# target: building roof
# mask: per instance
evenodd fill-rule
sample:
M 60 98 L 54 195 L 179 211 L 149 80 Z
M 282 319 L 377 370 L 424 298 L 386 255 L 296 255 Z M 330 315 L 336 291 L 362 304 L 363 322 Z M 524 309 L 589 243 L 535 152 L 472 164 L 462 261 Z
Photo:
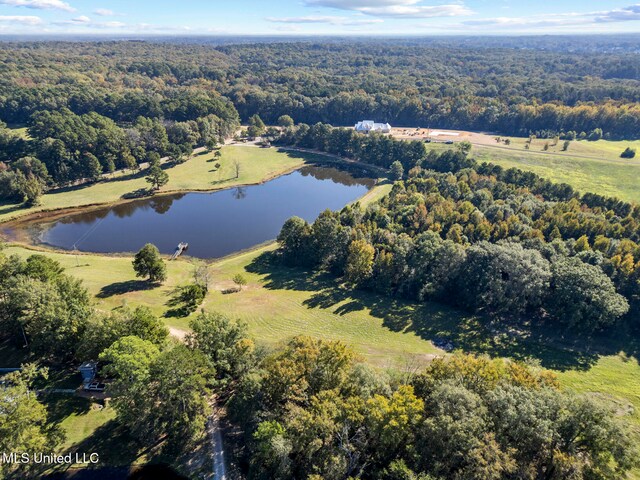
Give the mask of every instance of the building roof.
M 358 122 L 355 126 L 356 131 L 390 131 L 392 126 L 388 123 L 377 123 L 372 120 L 365 120 Z

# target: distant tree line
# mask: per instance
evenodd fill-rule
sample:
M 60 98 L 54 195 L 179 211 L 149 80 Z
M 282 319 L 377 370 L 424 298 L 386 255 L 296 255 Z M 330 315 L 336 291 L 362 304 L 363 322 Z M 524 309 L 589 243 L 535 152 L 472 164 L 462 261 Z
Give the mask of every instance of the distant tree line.
M 567 139 L 636 138 L 640 129 L 640 88 L 635 73 L 640 71 L 640 60 L 625 52 L 607 54 L 492 48 L 490 42 L 478 48 L 463 44 L 454 47 L 410 41 L 388 44 L 361 41 L 325 43 L 268 43 L 216 46 L 137 42 L 21 43 L 4 44 L 0 49 L 3 73 L 0 89 L 0 121 L 29 126 L 29 140 L 0 127 L 0 199 L 35 204 L 43 191 L 55 186 L 99 178 L 100 174 L 145 163 L 153 153 L 182 162 L 196 146 L 211 147 L 235 131 L 240 118 L 247 121 L 261 117 L 260 123 L 252 122 L 248 133 L 255 137 L 264 134 L 264 123 L 289 125 L 290 119 L 309 124 L 320 122 L 346 126 L 368 117 L 396 125 L 491 130 L 504 134 Z
M 389 122 L 393 125 L 496 131 L 503 134 L 552 138 L 557 135 L 596 138 L 598 130 L 603 138 L 636 138 L 640 130 L 639 59 L 631 54 L 568 52 L 478 47 L 469 44 L 450 47 L 434 42 L 355 42 L 319 42 L 230 45 L 217 48 L 237 64 L 236 82 L 231 88 L 222 90 L 234 103 L 243 119 L 258 112 L 267 123 L 274 123 L 280 115 L 287 114 L 304 123 L 322 122 L 347 127 L 366 117 Z

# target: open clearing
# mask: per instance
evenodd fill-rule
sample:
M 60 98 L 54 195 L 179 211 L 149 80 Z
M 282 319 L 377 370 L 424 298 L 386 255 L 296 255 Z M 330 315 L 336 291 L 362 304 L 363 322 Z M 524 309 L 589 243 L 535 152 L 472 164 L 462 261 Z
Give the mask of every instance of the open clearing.
M 628 201 L 640 202 L 640 189 L 638 185 L 640 178 L 640 140 L 632 141 L 572 141 L 567 151 L 562 151 L 563 143 L 562 139 L 555 146 L 553 139 L 534 139 L 529 149 L 524 149 L 528 138 L 516 137 L 501 137 L 480 133 L 449 130 L 440 130 L 440 135 L 431 138 L 435 141 L 440 142 L 451 140 L 455 142 L 468 141 L 472 143 L 472 157 L 481 162 L 489 162 L 501 165 L 507 168 L 515 167 L 534 172 L 550 180 L 569 184 L 581 192 L 596 192 L 603 195 L 613 196 Z M 429 132 L 425 129 L 408 129 L 397 128 L 391 133 L 398 138 L 411 139 L 426 139 Z M 634 159 L 624 159 L 619 156 L 627 147 L 636 149 L 638 153 Z M 437 150 L 456 147 L 442 143 L 429 143 L 428 148 Z M 548 150 L 543 150 L 548 143 Z M 500 137 L 500 143 L 495 140 Z
M 269 260 L 269 253 L 275 249 L 274 244 L 211 262 L 212 286 L 203 306 L 206 310 L 223 312 L 247 322 L 252 336 L 260 343 L 269 346 L 299 334 L 308 334 L 327 339 L 339 339 L 351 345 L 369 362 L 383 368 L 414 368 L 443 353 L 431 340 L 446 339 L 465 351 L 539 360 L 543 366 L 557 369 L 562 384 L 580 393 L 591 393 L 611 400 L 613 406 L 640 427 L 640 367 L 636 359 L 611 353 L 601 356 L 576 353 L 565 346 L 555 346 L 543 339 L 518 341 L 505 335 L 491 334 L 479 318 L 435 303 L 418 304 L 390 299 L 366 292 L 352 291 L 337 285 L 334 278 L 301 270 L 282 267 Z M 148 305 L 157 315 L 164 315 L 167 309 L 166 302 L 173 288 L 190 280 L 193 265 L 187 258 L 168 263 L 168 281 L 161 287 L 148 289 L 145 282 L 135 278 L 129 257 L 69 254 L 42 250 L 44 254 L 58 260 L 71 275 L 81 278 L 94 296 L 98 308 L 108 310 L 125 305 Z M 233 284 L 231 278 L 241 272 L 249 282 L 242 292 L 226 295 L 221 292 Z M 165 318 L 167 325 L 181 331 L 188 330 L 188 318 Z M 22 246 L 9 246 L 5 253 L 25 256 L 35 252 Z

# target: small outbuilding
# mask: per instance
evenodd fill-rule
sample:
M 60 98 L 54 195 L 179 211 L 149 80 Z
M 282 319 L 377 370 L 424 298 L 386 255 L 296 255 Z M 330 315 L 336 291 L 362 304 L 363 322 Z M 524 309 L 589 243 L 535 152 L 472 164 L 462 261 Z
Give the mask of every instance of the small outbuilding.
M 81 374 L 83 379 L 83 383 L 86 384 L 91 383 L 94 379 L 97 373 L 97 363 L 93 361 L 89 361 L 82 364 L 78 369 Z
M 355 124 L 355 130 L 362 133 L 376 132 L 385 133 L 390 133 L 392 126 L 388 123 L 377 123 L 372 120 L 364 120 Z

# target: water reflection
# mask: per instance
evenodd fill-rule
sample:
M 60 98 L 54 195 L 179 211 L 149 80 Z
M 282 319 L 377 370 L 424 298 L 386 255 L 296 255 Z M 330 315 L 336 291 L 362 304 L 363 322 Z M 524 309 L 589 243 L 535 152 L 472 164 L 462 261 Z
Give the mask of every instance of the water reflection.
M 242 187 L 210 193 L 185 193 L 148 198 L 68 216 L 54 222 L 37 224 L 28 227 L 30 235 L 37 235 L 41 242 L 61 248 L 72 249 L 75 244 L 78 250 L 98 252 L 134 252 L 147 242 L 154 243 L 164 253 L 171 253 L 179 242 L 189 242 L 189 255 L 204 258 L 223 256 L 275 238 L 285 220 L 295 214 L 312 222 L 323 209 L 338 209 L 361 196 L 375 183 L 371 178 L 355 178 L 351 173 L 333 168 L 308 166 L 288 175 L 280 177 L 261 185 Z
M 246 187 L 237 187 L 234 191 L 234 197 L 236 200 L 240 200 L 246 198 L 247 194 L 247 190 Z

